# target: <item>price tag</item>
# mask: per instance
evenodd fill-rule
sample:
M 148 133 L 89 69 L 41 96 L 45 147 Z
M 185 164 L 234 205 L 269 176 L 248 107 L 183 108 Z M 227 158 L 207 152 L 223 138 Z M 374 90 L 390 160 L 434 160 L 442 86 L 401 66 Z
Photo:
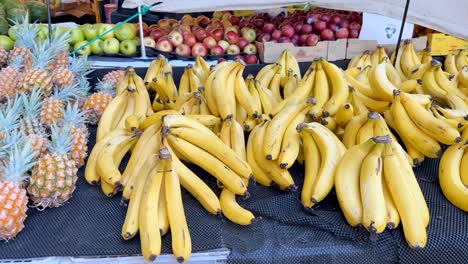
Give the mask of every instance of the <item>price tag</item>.
M 401 20 L 391 18 L 379 15 L 367 13 L 363 13 L 363 24 L 360 32 L 359 39 L 364 40 L 376 40 L 380 44 L 395 44 L 398 40 L 398 38 L 401 26 Z M 405 23 L 403 32 L 402 39 L 408 39 L 412 38 L 414 26 L 414 24 L 409 23 Z

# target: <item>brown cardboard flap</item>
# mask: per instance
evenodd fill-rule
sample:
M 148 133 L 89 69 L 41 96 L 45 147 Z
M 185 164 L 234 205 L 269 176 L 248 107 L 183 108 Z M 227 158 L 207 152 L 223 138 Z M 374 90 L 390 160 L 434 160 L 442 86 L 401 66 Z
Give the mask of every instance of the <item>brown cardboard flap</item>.
M 396 44 L 379 45 L 376 40 L 366 40 L 352 39 L 348 39 L 348 43 L 346 51 L 346 59 L 350 59 L 353 57 L 363 53 L 365 51 L 374 51 L 379 46 L 385 47 L 387 54 L 391 54 L 396 48 Z M 413 45 L 416 51 L 418 51 L 427 47 L 427 37 L 421 37 L 412 39 Z M 403 45 L 403 39 L 401 43 Z

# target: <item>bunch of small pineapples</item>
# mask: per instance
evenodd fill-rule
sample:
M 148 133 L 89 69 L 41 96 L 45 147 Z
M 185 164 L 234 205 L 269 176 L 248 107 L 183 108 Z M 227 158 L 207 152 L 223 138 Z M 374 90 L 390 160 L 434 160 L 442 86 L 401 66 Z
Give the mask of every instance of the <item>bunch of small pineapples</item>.
M 16 23 L 15 32 L 17 39 L 14 49 L 6 55 L 0 52 L 0 100 L 0 240 L 8 240 L 14 238 L 24 227 L 28 202 L 40 209 L 64 205 L 71 197 L 75 189 L 78 169 L 83 165 L 86 157 L 88 140 L 87 118 L 91 115 L 98 115 L 92 106 L 89 111 L 85 111 L 86 105 L 93 105 L 97 99 L 103 101 L 99 93 L 112 96 L 113 82 L 101 84 L 101 91 L 88 97 L 90 86 L 86 77 L 91 66 L 86 57 L 68 58 L 68 37 L 67 33 L 54 35 L 51 39 L 44 42 L 36 42 L 37 29 L 34 25 L 30 25 L 28 19 L 24 18 L 21 23 Z M 2 62 L 2 56 L 6 56 Z

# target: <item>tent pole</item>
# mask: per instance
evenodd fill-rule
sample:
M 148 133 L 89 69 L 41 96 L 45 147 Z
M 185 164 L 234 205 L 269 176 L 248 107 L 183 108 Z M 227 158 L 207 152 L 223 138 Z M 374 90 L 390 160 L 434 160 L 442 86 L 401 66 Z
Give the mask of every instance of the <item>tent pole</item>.
M 51 41 L 52 34 L 51 17 L 51 13 L 50 0 L 47 0 L 46 2 L 47 8 L 48 24 L 48 33 L 49 41 Z
M 395 59 L 393 62 L 393 66 L 397 65 L 396 64 L 397 59 L 396 58 L 398 55 L 399 50 L 402 37 L 405 23 L 406 22 L 407 14 L 409 8 L 410 0 L 407 0 L 406 3 L 404 12 L 400 29 L 397 45 L 395 51 Z

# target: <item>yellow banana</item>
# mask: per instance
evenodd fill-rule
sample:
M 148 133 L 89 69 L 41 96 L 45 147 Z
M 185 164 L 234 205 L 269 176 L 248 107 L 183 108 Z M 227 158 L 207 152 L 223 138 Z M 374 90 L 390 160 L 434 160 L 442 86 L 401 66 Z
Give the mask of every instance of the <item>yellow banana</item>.
M 391 101 L 393 96 L 393 91 L 399 89 L 392 83 L 391 83 L 387 76 L 385 64 L 387 62 L 383 62 L 378 65 L 370 70 L 369 75 L 369 81 L 371 86 L 374 90 L 374 94 L 375 98 L 382 100 Z
M 352 118 L 348 123 L 345 128 L 344 134 L 342 140 L 343 144 L 348 148 L 352 147 L 352 146 L 356 145 L 356 138 L 358 133 L 360 129 L 367 121 L 367 113 L 356 116 L 352 117 Z
M 242 225 L 249 225 L 253 222 L 255 218 L 253 214 L 249 211 L 243 208 L 237 203 L 236 199 L 235 194 L 231 192 L 227 189 L 222 189 L 220 197 L 220 201 L 223 214 L 231 221 L 237 224 Z
M 203 94 L 206 100 L 207 104 L 208 107 L 211 113 L 216 116 L 219 116 L 219 109 L 218 111 L 216 100 L 213 93 L 214 89 L 218 89 L 220 87 L 213 87 L 215 78 L 216 78 L 216 71 L 212 71 L 207 78 L 205 82 L 204 90 Z M 220 65 L 224 65 L 222 64 L 217 64 Z
M 337 133 L 339 128 L 340 128 L 337 123 L 334 117 L 333 117 L 327 116 L 329 117 L 323 117 L 320 119 L 320 123 L 331 131 L 336 134 Z
M 334 116 L 338 110 L 340 106 L 344 104 L 348 97 L 349 91 L 348 86 L 343 74 L 342 70 L 335 65 L 330 63 L 323 59 L 322 58 L 321 63 L 325 72 L 330 79 L 331 93 L 330 99 L 327 101 L 323 107 L 323 114 L 326 118 L 326 116 Z
M 305 109 L 298 113 L 291 121 L 288 125 L 285 132 L 282 140 L 281 151 L 278 158 L 278 165 L 283 169 L 289 169 L 294 163 L 298 155 L 300 147 L 300 138 L 299 134 L 296 129 L 297 125 L 304 122 L 308 109 Z
M 149 83 L 150 85 L 151 80 L 153 80 L 157 75 L 158 74 L 161 63 L 161 60 L 157 59 L 152 61 L 151 62 L 149 65 L 144 78 L 144 83 L 146 87 L 146 88 L 150 88 Z
M 382 182 L 384 198 L 385 198 L 385 202 L 388 216 L 387 217 L 388 221 L 387 222 L 387 228 L 390 229 L 395 229 L 399 226 L 400 222 L 400 217 L 390 192 L 388 188 L 387 184 L 384 179 Z M 385 172 L 382 173 L 385 174 Z
M 261 184 L 261 185 L 269 187 L 270 186 L 272 181 L 268 176 L 262 169 L 258 164 L 255 159 L 254 152 L 254 143 L 256 135 L 257 130 L 253 130 L 250 134 L 247 142 L 246 151 L 246 157 L 249 165 L 252 169 L 254 178 L 256 182 Z
M 249 117 L 244 121 L 243 126 L 244 130 L 246 131 L 250 131 L 257 125 L 257 121 L 256 119 L 252 117 Z
M 128 92 L 125 91 L 121 94 L 116 96 L 108 105 L 105 109 L 100 120 L 98 125 L 96 138 L 96 142 L 98 142 L 113 130 L 115 129 L 122 116 L 128 100 Z
M 187 70 L 193 66 L 191 65 L 187 65 L 189 66 L 185 67 L 184 72 L 181 77 L 179 83 L 178 94 L 184 94 L 189 93 L 191 89 L 190 89 L 189 70 Z
M 230 143 L 231 147 L 237 155 L 239 157 L 246 162 L 247 162 L 246 155 L 246 147 L 243 128 L 242 127 L 236 120 L 231 121 L 230 132 Z
M 316 102 L 311 108 L 309 114 L 312 118 L 316 118 L 322 115 L 323 108 L 324 106 L 330 98 L 331 90 L 330 84 L 327 78 L 326 72 L 323 69 L 322 63 L 317 63 L 315 74 L 315 80 L 312 95 L 315 98 Z
M 262 113 L 266 114 L 268 115 L 273 114 L 272 111 L 276 104 L 276 100 L 272 92 L 263 86 L 260 81 L 256 80 L 254 80 L 254 84 L 257 91 L 258 92 L 262 107 Z
M 390 62 L 387 61 L 389 60 L 384 60 L 386 61 L 385 65 L 387 77 L 391 83 L 395 85 L 396 86 L 400 85 L 402 82 L 401 78 L 398 73 L 397 71 Z
M 159 196 L 158 215 L 158 224 L 159 224 L 158 228 L 161 234 L 161 236 L 164 236 L 169 230 L 169 222 L 167 210 L 166 199 L 166 195 L 164 179 L 163 180 Z
M 451 74 L 455 74 L 459 72 L 458 71 L 455 60 L 455 55 L 453 54 L 448 54 L 445 59 L 444 63 L 444 67 L 445 71 Z
M 292 71 L 291 70 L 288 74 L 288 78 L 286 82 L 285 83 L 283 90 L 283 94 L 284 98 L 286 98 L 290 96 L 294 92 L 297 87 L 298 83 L 298 76 L 296 75 L 292 75 Z
M 349 75 L 345 73 L 345 78 L 351 86 L 357 90 L 361 93 L 369 97 L 373 97 L 373 93 L 374 93 L 372 89 L 368 84 L 361 82 L 354 77 Z M 365 68 L 361 71 L 361 72 L 367 76 L 367 72 L 369 71 L 371 67 L 370 66 Z
M 357 116 L 364 114 L 367 114 L 369 111 L 366 105 L 365 105 L 357 94 L 354 88 L 350 88 L 350 93 L 349 100 L 351 104 L 353 107 L 354 115 Z
M 231 130 L 230 128 L 232 123 L 231 119 L 229 119 L 224 121 L 223 121 L 219 135 L 219 137 L 223 143 L 227 146 L 232 149 L 231 144 L 231 137 L 230 132 L 231 134 Z
M 206 114 L 200 114 L 196 115 L 188 115 L 186 116 L 197 121 L 205 126 L 210 127 L 217 125 L 221 123 L 221 119 L 218 117 L 212 115 Z
M 441 63 L 434 60 L 433 59 L 431 68 L 427 71 L 424 73 L 422 81 L 423 81 L 422 86 L 423 90 L 427 93 L 431 94 L 433 96 L 440 98 L 445 98 L 447 91 L 440 87 L 435 78 L 435 72 L 440 65 L 440 64 Z
M 249 116 L 255 117 L 260 114 L 261 114 L 261 105 L 260 105 L 253 101 L 256 99 L 251 95 L 251 94 L 245 82 L 243 76 L 242 78 L 243 69 L 241 69 L 237 74 L 235 82 L 236 82 L 235 87 L 235 96 L 237 100 L 237 101 L 246 111 Z
M 380 119 L 380 115 L 378 113 L 374 112 L 369 112 L 367 116 L 367 120 L 365 124 L 360 128 L 356 136 L 355 144 L 360 144 L 365 142 L 371 138 L 375 136 L 374 131 L 375 123 Z
M 260 69 L 255 78 L 256 80 L 260 80 L 265 87 L 268 87 L 269 83 L 270 82 L 272 77 L 276 70 L 276 64 L 268 64 L 270 65 L 266 65 Z
M 450 146 L 444 153 L 441 158 L 440 162 L 439 171 L 439 181 L 442 191 L 447 199 L 455 206 L 463 211 L 468 212 L 468 188 L 463 184 L 460 172 L 461 164 L 464 154 L 465 149 L 468 145 L 468 143 L 459 144 Z
M 268 89 L 272 92 L 273 96 L 274 97 L 276 102 L 279 102 L 283 100 L 282 96 L 281 95 L 281 79 L 282 77 L 280 72 L 278 71 L 277 71 L 269 84 Z
M 463 184 L 467 189 L 468 183 L 468 151 L 465 151 L 462 158 L 460 165 L 460 172 L 461 180 Z M 468 134 L 468 132 L 464 132 L 467 134 Z M 468 131 L 467 129 L 466 131 Z
M 455 58 L 455 63 L 458 71 L 460 71 L 464 66 L 468 65 L 468 50 L 466 49 L 460 49 Z
M 354 109 L 351 103 L 345 103 L 338 111 L 335 117 L 335 119 L 337 123 L 340 127 L 344 128 L 354 115 Z
M 408 77 L 410 76 L 412 71 L 417 65 L 421 64 L 421 63 L 417 58 L 417 56 L 414 50 L 413 44 L 412 44 L 411 40 L 405 40 L 402 52 L 400 61 L 401 65 L 401 69 L 402 69 L 404 74 Z
M 286 59 L 286 65 L 285 70 L 287 71 L 292 70 L 293 75 L 296 75 L 300 80 L 301 76 L 301 73 L 298 62 L 297 61 L 295 57 L 288 51 L 288 53 Z M 286 75 L 286 72 L 285 73 Z

